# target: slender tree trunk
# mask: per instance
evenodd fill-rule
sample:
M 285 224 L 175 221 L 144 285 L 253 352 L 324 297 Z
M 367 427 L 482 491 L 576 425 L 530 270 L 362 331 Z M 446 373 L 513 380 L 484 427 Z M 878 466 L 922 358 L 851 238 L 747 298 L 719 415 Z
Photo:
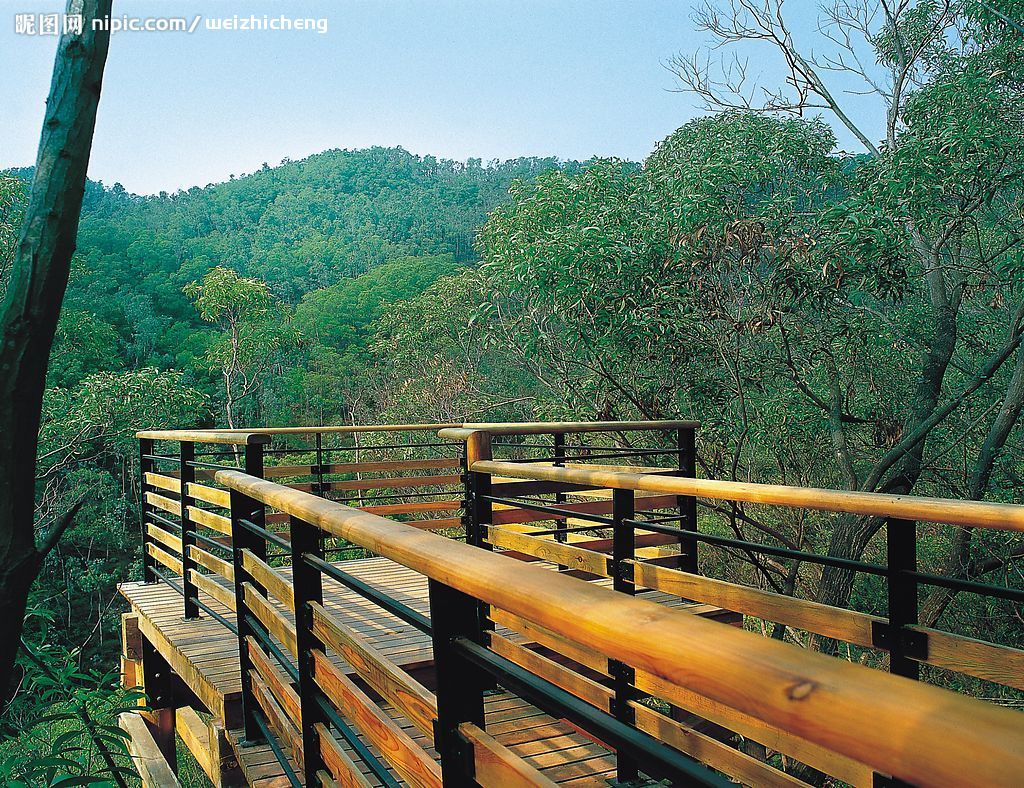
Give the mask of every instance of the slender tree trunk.
M 956 309 L 950 301 L 939 260 L 933 249 L 922 252 L 925 280 L 932 308 L 931 337 L 922 358 L 920 376 L 903 427 L 903 435 L 912 435 L 936 413 L 941 398 L 946 371 L 955 351 L 957 340 L 957 324 Z M 884 468 L 880 468 L 868 475 L 861 487 L 864 491 L 879 491 L 897 494 L 910 494 L 920 477 L 927 438 L 927 432 L 904 451 L 887 476 Z M 870 541 L 885 523 L 883 519 L 846 516 L 837 520 L 828 549 L 829 556 L 859 560 Z M 823 567 L 816 601 L 839 607 L 848 606 L 854 580 L 853 572 L 835 567 Z M 835 643 L 825 639 L 817 639 L 821 650 L 832 651 Z
M 68 4 L 68 14 L 82 14 L 83 26 L 80 34 L 65 34 L 59 42 L 30 197 L 0 321 L 0 597 L 0 614 L 6 628 L 0 642 L 0 684 L 5 695 L 10 687 L 29 590 L 38 573 L 43 559 L 74 515 L 71 511 L 37 546 L 34 531 L 35 484 L 38 433 L 49 355 L 70 271 L 70 261 L 74 252 L 102 78 L 109 42 L 109 31 L 93 30 L 92 19 L 110 15 L 111 0 L 85 0 Z

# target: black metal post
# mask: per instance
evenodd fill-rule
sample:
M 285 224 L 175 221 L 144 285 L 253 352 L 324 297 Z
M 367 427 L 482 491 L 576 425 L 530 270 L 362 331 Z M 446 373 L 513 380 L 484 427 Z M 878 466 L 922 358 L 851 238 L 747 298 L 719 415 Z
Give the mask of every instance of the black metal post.
M 194 443 L 189 441 L 181 441 L 179 450 L 180 468 L 180 503 L 181 513 L 180 518 L 181 528 L 183 589 L 184 603 L 184 618 L 189 619 L 199 618 L 200 614 L 197 601 L 198 589 L 191 578 L 192 570 L 198 571 L 197 565 L 190 553 L 190 547 L 196 544 L 195 536 L 196 528 L 190 517 L 188 509 L 193 500 L 188 490 L 189 485 L 195 481 L 194 454 Z
M 926 637 L 907 628 L 918 622 L 918 581 L 912 573 L 917 569 L 916 521 L 890 519 L 886 526 L 888 607 L 889 619 L 887 635 L 890 658 L 890 672 L 913 679 L 919 679 L 919 663 L 911 655 L 927 658 L 927 644 Z
M 316 477 L 316 481 L 314 490 L 315 494 L 323 496 L 324 492 L 324 466 L 323 457 L 322 434 L 318 432 L 315 436 L 316 464 L 316 468 L 315 473 Z
M 245 474 L 259 478 L 263 478 L 264 474 L 263 444 L 247 444 L 245 448 L 244 462 Z M 265 515 L 265 507 L 256 501 L 252 501 L 252 508 L 244 518 L 260 528 L 266 528 Z M 260 558 L 266 561 L 266 542 L 262 539 L 256 539 L 254 546 L 250 548 Z
M 469 518 L 466 537 L 469 544 L 487 549 L 493 549 L 487 539 L 487 529 L 492 523 L 492 502 L 484 499 L 491 494 L 491 476 L 486 473 L 468 471 L 467 476 L 467 494 L 469 507 Z
M 467 660 L 453 644 L 458 637 L 482 644 L 482 628 L 479 602 L 474 598 L 434 580 L 428 580 L 438 715 L 435 725 L 435 746 L 440 755 L 443 784 L 447 786 L 474 786 L 473 749 L 458 733 L 458 726 L 467 721 L 484 729 L 484 694 L 494 683 L 492 678 L 478 666 Z
M 146 474 L 155 471 L 155 462 L 146 456 L 154 454 L 154 443 L 153 439 L 139 438 L 140 471 L 139 480 L 140 506 L 140 519 L 142 543 L 143 582 L 148 583 L 159 582 L 153 572 L 155 568 L 155 560 L 147 550 L 149 541 L 147 529 L 148 525 L 147 516 L 149 509 L 146 499 Z
M 246 519 L 260 527 L 265 527 L 264 506 L 251 498 L 235 490 L 230 490 L 232 545 L 241 689 L 241 705 L 245 738 L 249 743 L 263 740 L 263 733 L 256 718 L 259 708 L 253 693 L 251 672 L 253 668 L 248 649 L 248 638 L 254 637 L 254 618 L 248 614 L 245 602 L 245 585 L 249 584 L 260 593 L 266 592 L 245 570 L 242 561 L 243 550 L 248 549 L 260 558 L 266 559 L 266 543 L 261 537 L 243 526 L 239 520 Z M 248 475 L 263 477 L 262 444 L 250 444 L 245 446 L 245 470 Z
M 634 519 L 635 501 L 634 491 L 629 489 L 614 489 L 612 493 L 613 511 L 613 539 L 612 572 L 614 590 L 635 596 L 634 568 L 630 562 L 635 559 L 635 528 L 629 523 Z M 611 702 L 611 712 L 619 720 L 629 725 L 635 725 L 635 711 L 629 702 L 633 697 L 633 684 L 635 680 L 635 672 L 632 667 L 617 660 L 608 660 L 609 673 L 613 680 L 614 697 Z M 638 767 L 634 758 L 620 751 L 617 755 L 617 780 L 622 784 L 638 779 Z
M 317 432 L 315 436 L 316 464 L 316 481 L 314 487 L 314 493 L 322 497 L 326 497 L 324 477 L 324 462 L 322 433 Z M 326 534 L 321 530 L 317 528 L 317 538 L 318 548 L 322 556 L 326 546 Z
M 290 520 L 291 550 L 299 681 L 298 686 L 301 713 L 305 779 L 308 786 L 317 786 L 316 774 L 325 768 L 315 727 L 317 723 L 330 724 L 318 700 L 319 691 L 314 679 L 314 649 L 326 654 L 325 645 L 313 632 L 312 603 L 323 604 L 322 578 L 319 570 L 306 560 L 306 555 L 323 559 L 320 547 L 320 528 L 292 516 Z
M 564 459 L 565 455 L 565 433 L 553 433 L 554 458 L 553 465 L 556 467 L 564 467 L 565 463 Z M 563 532 L 567 526 L 564 519 L 556 520 L 556 528 L 560 532 L 556 532 L 555 537 L 556 541 L 563 543 L 567 542 L 567 534 Z M 555 499 L 556 505 L 565 502 L 566 498 L 564 493 L 560 491 L 555 493 Z M 559 566 L 559 570 L 564 570 L 566 567 Z
M 676 436 L 678 463 L 678 475 L 687 478 L 696 478 L 696 456 L 695 427 L 685 427 L 677 430 Z M 680 538 L 680 549 L 679 570 L 698 574 L 698 539 L 685 535 Z M 681 518 L 680 526 L 683 530 L 694 533 L 698 531 L 696 496 L 677 496 L 677 507 Z

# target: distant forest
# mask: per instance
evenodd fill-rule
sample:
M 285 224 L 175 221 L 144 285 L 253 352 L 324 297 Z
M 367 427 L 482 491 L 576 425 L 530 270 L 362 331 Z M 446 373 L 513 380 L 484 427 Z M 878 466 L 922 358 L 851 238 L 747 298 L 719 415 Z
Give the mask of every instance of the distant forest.
M 90 181 L 87 188 L 74 266 L 51 359 L 41 453 L 39 526 L 43 527 L 82 496 L 88 501 L 37 588 L 37 624 L 51 618 L 58 625 L 50 633 L 68 648 L 82 648 L 87 663 L 110 664 L 116 628 L 115 582 L 138 572 L 134 431 L 142 426 L 184 426 L 335 423 L 368 418 L 360 386 L 376 363 L 370 348 L 380 318 L 391 305 L 420 295 L 438 280 L 477 264 L 476 236 L 490 210 L 509 199 L 509 185 L 550 170 L 578 171 L 580 164 L 529 158 L 487 164 L 415 156 L 401 149 L 376 148 L 356 151 L 334 150 L 213 185 L 171 195 L 140 196 Z M 10 262 L 32 170 L 14 170 L 0 177 L 0 275 Z

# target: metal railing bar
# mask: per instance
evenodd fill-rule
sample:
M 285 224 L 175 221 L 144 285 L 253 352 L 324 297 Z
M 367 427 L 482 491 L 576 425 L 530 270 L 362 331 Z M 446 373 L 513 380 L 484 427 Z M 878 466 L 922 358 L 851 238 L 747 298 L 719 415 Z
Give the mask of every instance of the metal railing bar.
M 855 560 L 820 555 L 813 553 L 728 537 L 719 536 L 661 525 L 652 521 L 630 520 L 627 523 L 646 530 L 677 536 L 686 536 L 693 539 L 715 545 L 799 560 L 822 565 L 828 565 L 843 569 L 881 576 L 886 575 L 889 570 L 883 566 Z
M 949 589 L 1004 599 L 1024 604 L 1024 590 L 981 583 L 974 581 L 950 577 L 917 571 L 911 571 L 903 573 L 916 579 L 925 584 L 945 587 Z
M 643 770 L 654 778 L 664 775 L 651 773 L 652 762 L 658 763 L 670 778 L 684 777 L 678 784 L 697 784 L 727 788 L 735 784 L 657 739 L 627 724 L 561 688 L 539 677 L 507 659 L 498 655 L 481 645 L 460 637 L 453 640 L 453 645 L 469 660 L 492 675 L 499 684 L 555 717 L 568 719 L 616 750 L 625 750 L 640 756 Z
M 289 541 L 278 534 L 260 526 L 245 518 L 238 518 L 237 522 L 247 530 L 262 537 L 266 540 L 286 550 L 290 551 L 291 545 Z
M 576 512 L 555 507 L 524 501 L 496 496 L 485 495 L 480 496 L 482 500 L 515 507 L 528 509 L 534 511 L 585 520 L 609 526 L 613 526 L 613 519 L 593 514 Z
M 261 710 L 254 708 L 252 712 L 254 720 L 264 736 L 276 759 L 284 771 L 291 785 L 295 788 L 303 788 L 303 784 L 292 768 L 288 759 L 278 743 L 275 735 L 271 732 L 267 723 Z
M 308 553 L 303 553 L 303 559 L 311 566 L 318 569 L 324 574 L 373 602 L 388 612 L 423 632 L 428 634 L 432 631 L 430 619 L 401 602 L 381 592 L 359 579 L 316 556 Z
M 238 629 L 236 625 L 229 621 L 200 600 L 197 596 L 190 598 L 199 608 L 208 614 L 231 632 L 237 637 L 238 633 Z
M 336 710 L 319 692 L 316 698 L 317 703 L 331 722 L 332 726 L 336 728 L 361 759 L 381 782 L 389 788 L 400 788 L 401 785 L 391 774 L 387 766 L 383 763 L 370 751 L 351 727 L 344 721 Z
M 161 525 L 167 528 L 173 528 L 179 533 L 181 529 L 181 524 L 169 520 L 160 515 L 159 515 L 152 511 L 144 511 L 144 516 L 152 520 L 157 524 Z
M 297 670 L 291 663 L 289 659 L 273 642 L 271 638 L 266 634 L 262 623 L 249 613 L 245 613 L 245 618 L 252 630 L 254 635 L 260 642 L 274 657 L 282 669 L 286 672 L 293 682 L 297 684 L 299 680 L 299 675 Z
M 141 456 L 145 459 L 165 461 L 169 461 L 178 464 L 180 463 L 180 458 L 175 456 L 162 455 L 154 454 L 142 454 Z

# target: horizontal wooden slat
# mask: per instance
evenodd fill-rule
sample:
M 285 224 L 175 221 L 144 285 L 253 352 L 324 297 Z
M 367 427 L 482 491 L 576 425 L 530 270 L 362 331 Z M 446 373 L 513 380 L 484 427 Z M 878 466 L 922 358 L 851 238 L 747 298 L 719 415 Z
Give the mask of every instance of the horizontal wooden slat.
M 707 735 L 694 730 L 673 719 L 637 702 L 630 702 L 634 711 L 636 727 L 683 752 L 737 780 L 744 785 L 777 788 L 806 788 L 808 784 Z
M 872 647 L 872 622 L 885 620 L 874 616 L 726 582 L 644 562 L 630 562 L 634 567 L 634 581 L 639 585 L 737 612 L 863 646 Z
M 930 664 L 1022 690 L 1024 690 L 1024 651 L 1013 648 L 923 627 L 912 627 L 928 635 L 928 658 L 924 661 Z
M 329 490 L 351 490 L 349 491 L 402 488 L 415 488 L 461 484 L 461 477 L 457 475 L 436 475 L 430 476 L 392 477 L 358 480 L 334 481 L 329 483 Z
M 589 583 L 341 505 L 232 470 L 217 471 L 217 481 L 281 511 L 287 511 L 337 537 L 356 544 L 491 605 L 505 609 L 669 683 L 692 687 L 719 708 L 728 708 L 756 718 L 825 749 L 913 784 L 954 784 L 962 780 L 964 764 L 969 762 L 973 779 L 983 784 L 1015 784 L 1024 770 L 1024 750 L 1018 712 L 800 648 Z
M 282 708 L 265 682 L 254 669 L 250 673 L 253 696 L 266 718 L 268 726 L 276 736 L 284 751 L 291 754 L 300 771 L 303 767 L 303 753 L 301 735 Z
M 153 492 L 145 492 L 145 499 L 148 504 L 164 511 L 180 516 L 181 512 L 181 506 L 179 502 Z
M 207 502 L 226 509 L 230 509 L 230 494 L 228 490 L 213 488 L 208 486 L 190 482 L 187 486 L 187 493 L 191 498 Z
M 742 735 L 854 786 L 870 786 L 872 782 L 872 770 L 862 764 L 764 722 L 757 718 L 715 703 L 693 691 L 667 682 L 643 671 L 636 671 L 635 687 Z
M 308 465 L 281 465 L 279 466 L 268 466 L 264 468 L 263 474 L 264 478 L 273 478 L 292 477 L 313 475 L 313 468 L 316 466 Z
M 227 536 L 232 536 L 231 522 L 230 518 L 216 513 L 189 505 L 188 509 L 189 519 L 193 522 Z
M 176 493 L 180 493 L 180 480 L 171 476 L 149 472 L 145 472 L 145 482 L 149 485 L 157 488 Z
M 487 540 L 494 546 L 512 550 L 530 555 L 540 559 L 567 566 L 575 570 L 585 571 L 595 575 L 608 576 L 608 556 L 557 542 L 552 539 L 544 539 L 517 533 L 494 527 L 487 527 Z
M 608 711 L 613 692 L 609 689 L 525 647 L 518 645 L 494 632 L 487 632 L 490 648 L 496 653 L 597 707 L 604 711 Z
M 474 758 L 474 779 L 477 784 L 484 786 L 545 786 L 551 788 L 557 784 L 477 726 L 470 723 L 463 723 L 459 728 L 459 732 L 472 745 Z
M 244 581 L 243 586 L 244 601 L 247 608 L 266 629 L 283 644 L 291 655 L 297 658 L 298 653 L 295 626 L 289 621 L 250 583 Z
M 190 570 L 189 575 L 190 579 L 199 591 L 216 600 L 233 612 L 235 611 L 235 600 L 233 591 L 219 584 L 210 576 L 202 574 L 195 570 Z
M 352 720 L 365 737 L 378 749 L 384 758 L 406 782 L 413 786 L 428 786 L 440 788 L 441 784 L 440 766 L 392 720 L 382 711 L 347 677 L 334 666 L 322 651 L 313 650 L 314 676 L 317 683 L 333 704 Z
M 165 530 L 151 523 L 146 525 L 147 534 L 154 539 L 180 554 L 182 549 L 182 543 L 180 538 Z
M 219 575 L 234 584 L 234 568 L 232 564 L 192 544 L 189 548 L 189 555 L 191 559 L 201 566 Z
M 294 609 L 295 600 L 293 587 L 287 579 L 247 548 L 241 551 L 242 566 L 253 578 L 256 582 L 263 586 L 268 592 L 289 609 Z
M 360 507 L 362 511 L 376 514 L 380 516 L 402 514 L 409 514 L 425 512 L 448 511 L 454 511 L 462 508 L 462 500 L 444 500 L 442 501 L 426 501 L 411 503 L 366 506 Z
M 371 784 L 362 773 L 323 723 L 316 723 L 314 727 L 318 736 L 321 756 L 331 773 L 333 779 L 339 788 L 369 788 Z
M 571 641 L 544 627 L 532 623 L 510 613 L 491 607 L 490 618 L 497 624 L 525 636 L 529 641 L 549 648 L 592 670 L 605 674 L 608 669 L 608 660 L 602 655 Z
M 493 511 L 492 516 L 492 523 L 496 525 L 511 523 L 521 523 L 565 519 L 552 514 L 515 508 Z M 601 515 L 611 513 L 613 504 L 611 500 L 562 503 L 557 504 L 557 508 L 571 513 Z M 652 511 L 662 509 L 674 508 L 677 503 L 677 496 L 653 496 L 635 498 L 634 511 Z M 594 528 L 600 528 L 600 524 L 595 523 Z
M 370 462 L 333 463 L 325 467 L 325 473 L 333 474 L 348 473 L 362 473 L 455 468 L 460 468 L 462 464 L 461 458 L 433 458 L 431 459 L 422 459 Z
M 290 683 L 286 682 L 280 674 L 280 670 L 272 660 L 263 650 L 254 637 L 246 636 L 246 643 L 247 650 L 253 666 L 265 682 L 279 704 L 295 727 L 301 729 L 302 722 L 300 701 L 298 695 Z
M 406 521 L 406 523 L 421 529 L 435 531 L 462 527 L 463 523 L 461 518 L 443 518 L 441 519 L 421 519 Z
M 146 548 L 147 553 L 166 567 L 172 570 L 176 575 L 182 575 L 182 564 L 180 559 L 165 551 L 155 544 L 151 543 L 147 543 Z
M 313 621 L 313 633 L 343 658 L 363 680 L 398 709 L 423 733 L 433 739 L 433 723 L 437 715 L 436 699 L 431 692 L 379 652 L 368 640 L 339 624 L 322 605 L 313 603 L 312 607 Z

